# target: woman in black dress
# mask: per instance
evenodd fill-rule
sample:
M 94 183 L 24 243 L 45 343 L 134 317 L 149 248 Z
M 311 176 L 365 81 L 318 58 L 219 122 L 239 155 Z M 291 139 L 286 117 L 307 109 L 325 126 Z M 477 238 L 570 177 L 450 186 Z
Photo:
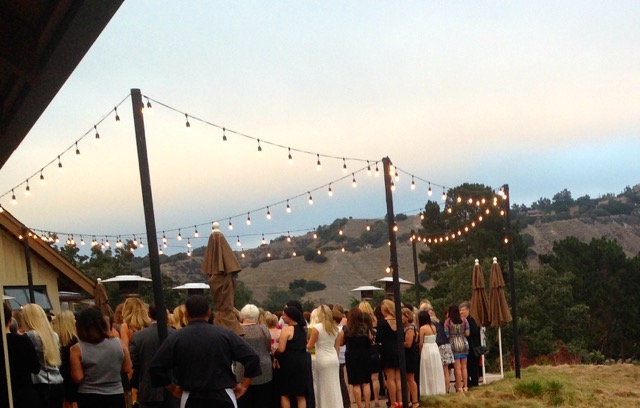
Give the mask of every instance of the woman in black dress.
M 276 358 L 274 363 L 280 370 L 278 387 L 280 396 L 281 408 L 291 408 L 289 397 L 295 396 L 298 408 L 306 408 L 306 402 L 305 397 L 308 393 L 307 386 L 311 380 L 308 377 L 311 371 L 311 358 L 306 349 L 307 340 L 304 328 L 304 320 L 300 311 L 294 307 L 289 306 L 284 309 L 283 320 L 288 326 L 282 329 L 279 340 L 278 347 L 275 353 Z
M 369 408 L 370 404 L 371 390 L 369 384 L 371 378 L 372 368 L 372 362 L 370 356 L 371 343 L 373 339 L 371 329 L 365 320 L 365 314 L 358 308 L 353 308 L 349 311 L 347 325 L 339 334 L 337 341 L 339 345 L 346 345 L 346 351 L 345 355 L 347 374 L 349 384 L 353 386 L 353 393 L 356 404 L 358 408 L 362 408 L 362 399 L 364 399 L 364 407 Z
M 413 321 L 414 319 L 414 314 L 412 310 L 408 308 L 402 308 L 402 320 L 404 331 L 404 346 L 408 388 L 410 401 L 413 401 L 413 407 L 419 407 L 418 392 L 418 387 L 415 377 L 419 370 L 420 360 L 418 342 L 418 330 Z
M 376 338 L 376 343 L 381 344 L 381 363 L 384 373 L 385 383 L 388 393 L 388 397 L 389 401 L 392 406 L 397 406 L 397 403 L 402 401 L 401 392 L 401 380 L 397 344 L 398 328 L 396 324 L 395 304 L 386 298 L 381 305 L 381 310 L 383 317 L 378 323 Z

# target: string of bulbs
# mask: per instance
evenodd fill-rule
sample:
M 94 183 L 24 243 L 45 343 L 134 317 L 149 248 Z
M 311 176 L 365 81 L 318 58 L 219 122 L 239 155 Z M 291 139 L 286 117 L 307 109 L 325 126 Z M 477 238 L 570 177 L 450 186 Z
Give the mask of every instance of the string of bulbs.
M 166 108 L 184 115 L 186 127 L 191 127 L 189 119 L 198 121 L 208 125 L 222 130 L 222 141 L 228 141 L 227 133 L 257 141 L 258 151 L 262 151 L 262 145 L 268 145 L 287 150 L 289 163 L 293 160 L 292 152 L 315 156 L 317 169 L 321 169 L 321 158 L 337 159 L 342 161 L 342 169 L 346 176 L 319 187 L 281 201 L 247 212 L 247 223 L 250 224 L 250 217 L 252 213 L 266 209 L 267 219 L 271 216 L 270 208 L 277 205 L 286 203 L 286 212 L 291 212 L 290 201 L 308 194 L 309 204 L 313 202 L 311 193 L 323 188 L 328 188 L 328 194 L 333 196 L 332 184 L 351 176 L 353 187 L 357 186 L 355 175 L 366 169 L 368 176 L 373 173 L 372 166 L 375 167 L 375 175 L 379 174 L 379 161 L 351 157 L 328 155 L 284 145 L 255 137 L 218 125 L 207 120 L 192 116 L 173 107 L 145 95 L 147 101 L 146 110 L 152 109 L 151 101 Z M 12 202 L 16 204 L 15 190 L 25 184 L 26 193 L 30 194 L 29 180 L 39 175 L 40 180 L 44 182 L 44 170 L 57 161 L 58 167 L 62 168 L 62 156 L 75 147 L 76 155 L 80 155 L 79 144 L 84 138 L 94 132 L 96 141 L 100 141 L 100 135 L 98 131 L 98 126 L 111 115 L 115 115 L 115 120 L 119 122 L 118 107 L 131 96 L 127 95 L 117 105 L 94 124 L 92 128 L 75 141 L 53 159 L 20 183 L 0 196 L 0 200 L 11 192 Z M 104 236 L 107 243 L 109 237 L 116 238 L 116 243 L 121 243 L 121 236 L 132 236 L 135 242 L 137 236 L 145 236 L 145 233 L 123 234 L 91 234 L 58 232 L 41 230 L 43 235 L 54 236 L 67 234 L 69 243 L 75 243 L 74 236 L 80 236 L 83 243 L 83 236 Z M 415 189 L 415 179 L 422 181 L 429 185 L 428 194 L 432 193 L 431 185 L 443 188 L 443 199 L 446 198 L 446 187 L 412 175 L 411 189 Z M 348 175 L 347 161 L 367 162 L 366 166 Z M 163 236 L 166 231 L 173 232 L 178 231 L 177 239 L 181 241 L 181 229 L 189 229 L 192 225 L 163 230 Z M 408 174 L 407 172 L 394 167 L 392 170 L 395 182 L 399 179 L 398 171 Z M 231 220 L 245 214 L 245 213 L 223 218 L 229 220 L 229 226 L 232 226 Z M 193 224 L 196 235 L 198 226 L 202 226 L 209 223 Z M 392 180 L 392 190 L 395 190 L 395 184 Z M 0 213 L 3 207 L 0 203 Z M 94 237 L 93 242 L 98 242 Z

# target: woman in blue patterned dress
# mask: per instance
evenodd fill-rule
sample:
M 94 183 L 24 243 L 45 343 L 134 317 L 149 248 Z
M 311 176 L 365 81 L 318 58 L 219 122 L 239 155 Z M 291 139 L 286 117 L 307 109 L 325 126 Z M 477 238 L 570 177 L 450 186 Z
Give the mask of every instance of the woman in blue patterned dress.
M 469 325 L 466 319 L 462 318 L 457 305 L 451 305 L 448 310 L 448 317 L 444 324 L 445 333 L 451 344 L 451 347 L 454 354 L 454 368 L 456 392 L 468 391 L 467 376 L 467 358 L 469 351 L 469 346 L 466 338 L 470 333 Z

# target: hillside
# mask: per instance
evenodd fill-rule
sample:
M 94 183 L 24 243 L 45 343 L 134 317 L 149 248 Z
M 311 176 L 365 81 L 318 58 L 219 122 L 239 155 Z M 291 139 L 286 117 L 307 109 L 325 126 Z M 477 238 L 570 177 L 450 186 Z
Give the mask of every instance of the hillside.
M 341 252 L 339 248 L 351 239 L 359 238 L 365 229 L 366 221 L 357 219 L 345 220 L 341 228 L 345 237 L 341 244 L 333 240 L 315 241 L 310 234 L 302 237 L 294 237 L 294 243 L 324 249 L 325 262 L 306 261 L 301 254 L 291 257 L 292 245 L 284 237 L 255 249 L 245 251 L 245 257 L 240 259 L 244 270 L 239 277 L 252 292 L 254 299 L 260 302 L 266 298 L 270 287 L 287 290 L 289 282 L 297 279 L 316 280 L 326 284 L 326 290 L 307 293 L 304 299 L 317 303 L 326 302 L 348 305 L 354 293 L 349 291 L 358 286 L 370 284 L 386 275 L 385 270 L 389 263 L 389 250 L 387 244 L 376 248 L 368 245 L 358 252 Z M 537 265 L 537 254 L 550 253 L 554 242 L 573 235 L 585 242 L 602 237 L 617 240 L 630 257 L 640 252 L 640 215 L 614 215 L 594 218 L 581 218 L 544 222 L 539 218 L 527 226 L 521 233 L 529 236 L 530 246 L 529 266 L 534 269 Z M 398 243 L 398 259 L 401 277 L 414 283 L 413 264 L 411 245 L 405 238 L 411 229 L 418 229 L 419 221 L 418 216 L 412 216 L 398 222 L 400 230 L 398 235 L 405 240 Z M 194 257 L 162 264 L 162 270 L 175 278 L 179 283 L 204 281 L 204 276 L 198 271 L 203 258 L 194 251 Z M 418 244 L 418 253 L 426 247 Z M 149 276 L 148 269 L 143 271 L 143 275 Z M 267 259 L 267 251 L 273 255 Z M 418 270 L 424 267 L 419 264 Z

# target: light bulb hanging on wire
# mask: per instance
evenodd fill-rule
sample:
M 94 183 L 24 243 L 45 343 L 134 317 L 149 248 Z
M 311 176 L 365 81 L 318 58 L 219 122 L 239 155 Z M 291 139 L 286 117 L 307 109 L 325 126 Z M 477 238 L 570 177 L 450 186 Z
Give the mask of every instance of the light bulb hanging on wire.
M 372 175 L 371 166 L 370 167 L 370 163 L 367 159 L 367 175 L 370 176 Z
M 186 118 L 185 126 L 186 128 L 190 128 L 191 126 L 189 120 L 188 114 L 185 113 L 185 120 Z
M 262 234 L 262 238 L 261 241 L 262 245 L 265 245 L 266 244 L 266 240 L 264 236 L 264 234 Z
M 293 160 L 291 152 L 291 148 L 289 146 L 288 151 L 288 161 L 289 165 L 292 165 L 293 164 Z
M 317 154 L 317 170 L 320 171 L 322 170 L 322 167 L 319 154 Z
M 64 171 L 62 170 L 63 168 L 63 164 L 62 166 L 60 155 L 58 155 L 58 167 L 60 171 Z
M 17 204 L 17 200 L 14 192 L 14 189 L 10 190 L 12 191 L 12 205 L 16 205 Z
M 260 139 L 257 139 L 258 147 L 257 145 L 257 150 L 258 152 L 262 152 L 262 148 L 260 143 Z
M 290 206 L 289 201 L 287 198 L 286 211 L 287 213 L 291 213 L 292 211 L 291 207 Z
M 227 137 L 225 131 L 226 133 L 226 129 L 223 126 L 223 133 L 222 138 L 223 142 L 226 142 L 227 141 Z
M 376 160 L 375 167 L 375 177 L 378 177 L 379 176 L 379 172 L 378 163 Z
M 271 220 L 272 219 L 272 215 L 271 215 L 269 207 L 267 205 L 267 211 L 266 216 L 267 220 Z
M 115 119 L 116 122 L 119 122 L 120 120 L 120 118 L 117 111 L 117 107 L 118 106 L 114 107 Z
M 250 213 L 247 213 L 247 216 L 246 223 L 248 226 L 251 225 Z
M 198 238 L 199 237 L 199 233 L 197 228 L 198 227 L 194 225 L 194 229 L 195 229 L 194 233 L 194 237 Z
M 182 240 L 181 230 L 180 229 L 177 236 L 177 240 L 180 240 L 178 241 Z
M 76 140 L 75 144 L 76 150 L 76 155 L 80 155 L 80 151 L 78 146 L 78 142 Z
M 31 194 L 29 183 L 29 182 L 28 178 L 26 181 L 25 196 L 29 197 Z
M 410 188 L 412 189 L 410 190 L 415 190 L 416 186 L 414 179 L 414 177 L 412 174 L 412 179 Z
M 328 187 L 328 196 L 331 197 L 333 196 L 333 190 L 332 192 L 331 182 Z
M 357 183 L 355 178 L 355 174 L 353 172 L 352 174 L 352 187 L 355 188 L 357 187 Z
M 240 247 L 242 245 L 240 240 L 239 237 L 240 236 L 237 236 L 237 240 L 236 245 Z
M 41 169 L 39 178 L 42 185 L 46 184 L 45 178 L 43 174 L 43 169 Z
M 313 205 L 313 199 L 310 192 L 307 193 L 309 194 L 308 201 L 309 205 Z
M 443 201 L 446 200 L 447 197 L 444 186 L 443 188 L 442 199 Z
M 343 172 L 345 175 L 348 171 L 346 163 L 346 160 L 343 156 Z
M 429 185 L 428 190 L 427 192 L 428 196 L 432 196 L 433 192 L 432 191 L 431 184 L 429 181 Z
M 228 228 L 229 230 L 233 230 L 233 225 L 231 221 L 231 218 L 229 218 L 228 224 Z
M 96 143 L 99 143 L 100 139 L 100 137 L 99 133 L 97 129 L 97 125 L 94 125 L 95 135 L 95 139 Z

